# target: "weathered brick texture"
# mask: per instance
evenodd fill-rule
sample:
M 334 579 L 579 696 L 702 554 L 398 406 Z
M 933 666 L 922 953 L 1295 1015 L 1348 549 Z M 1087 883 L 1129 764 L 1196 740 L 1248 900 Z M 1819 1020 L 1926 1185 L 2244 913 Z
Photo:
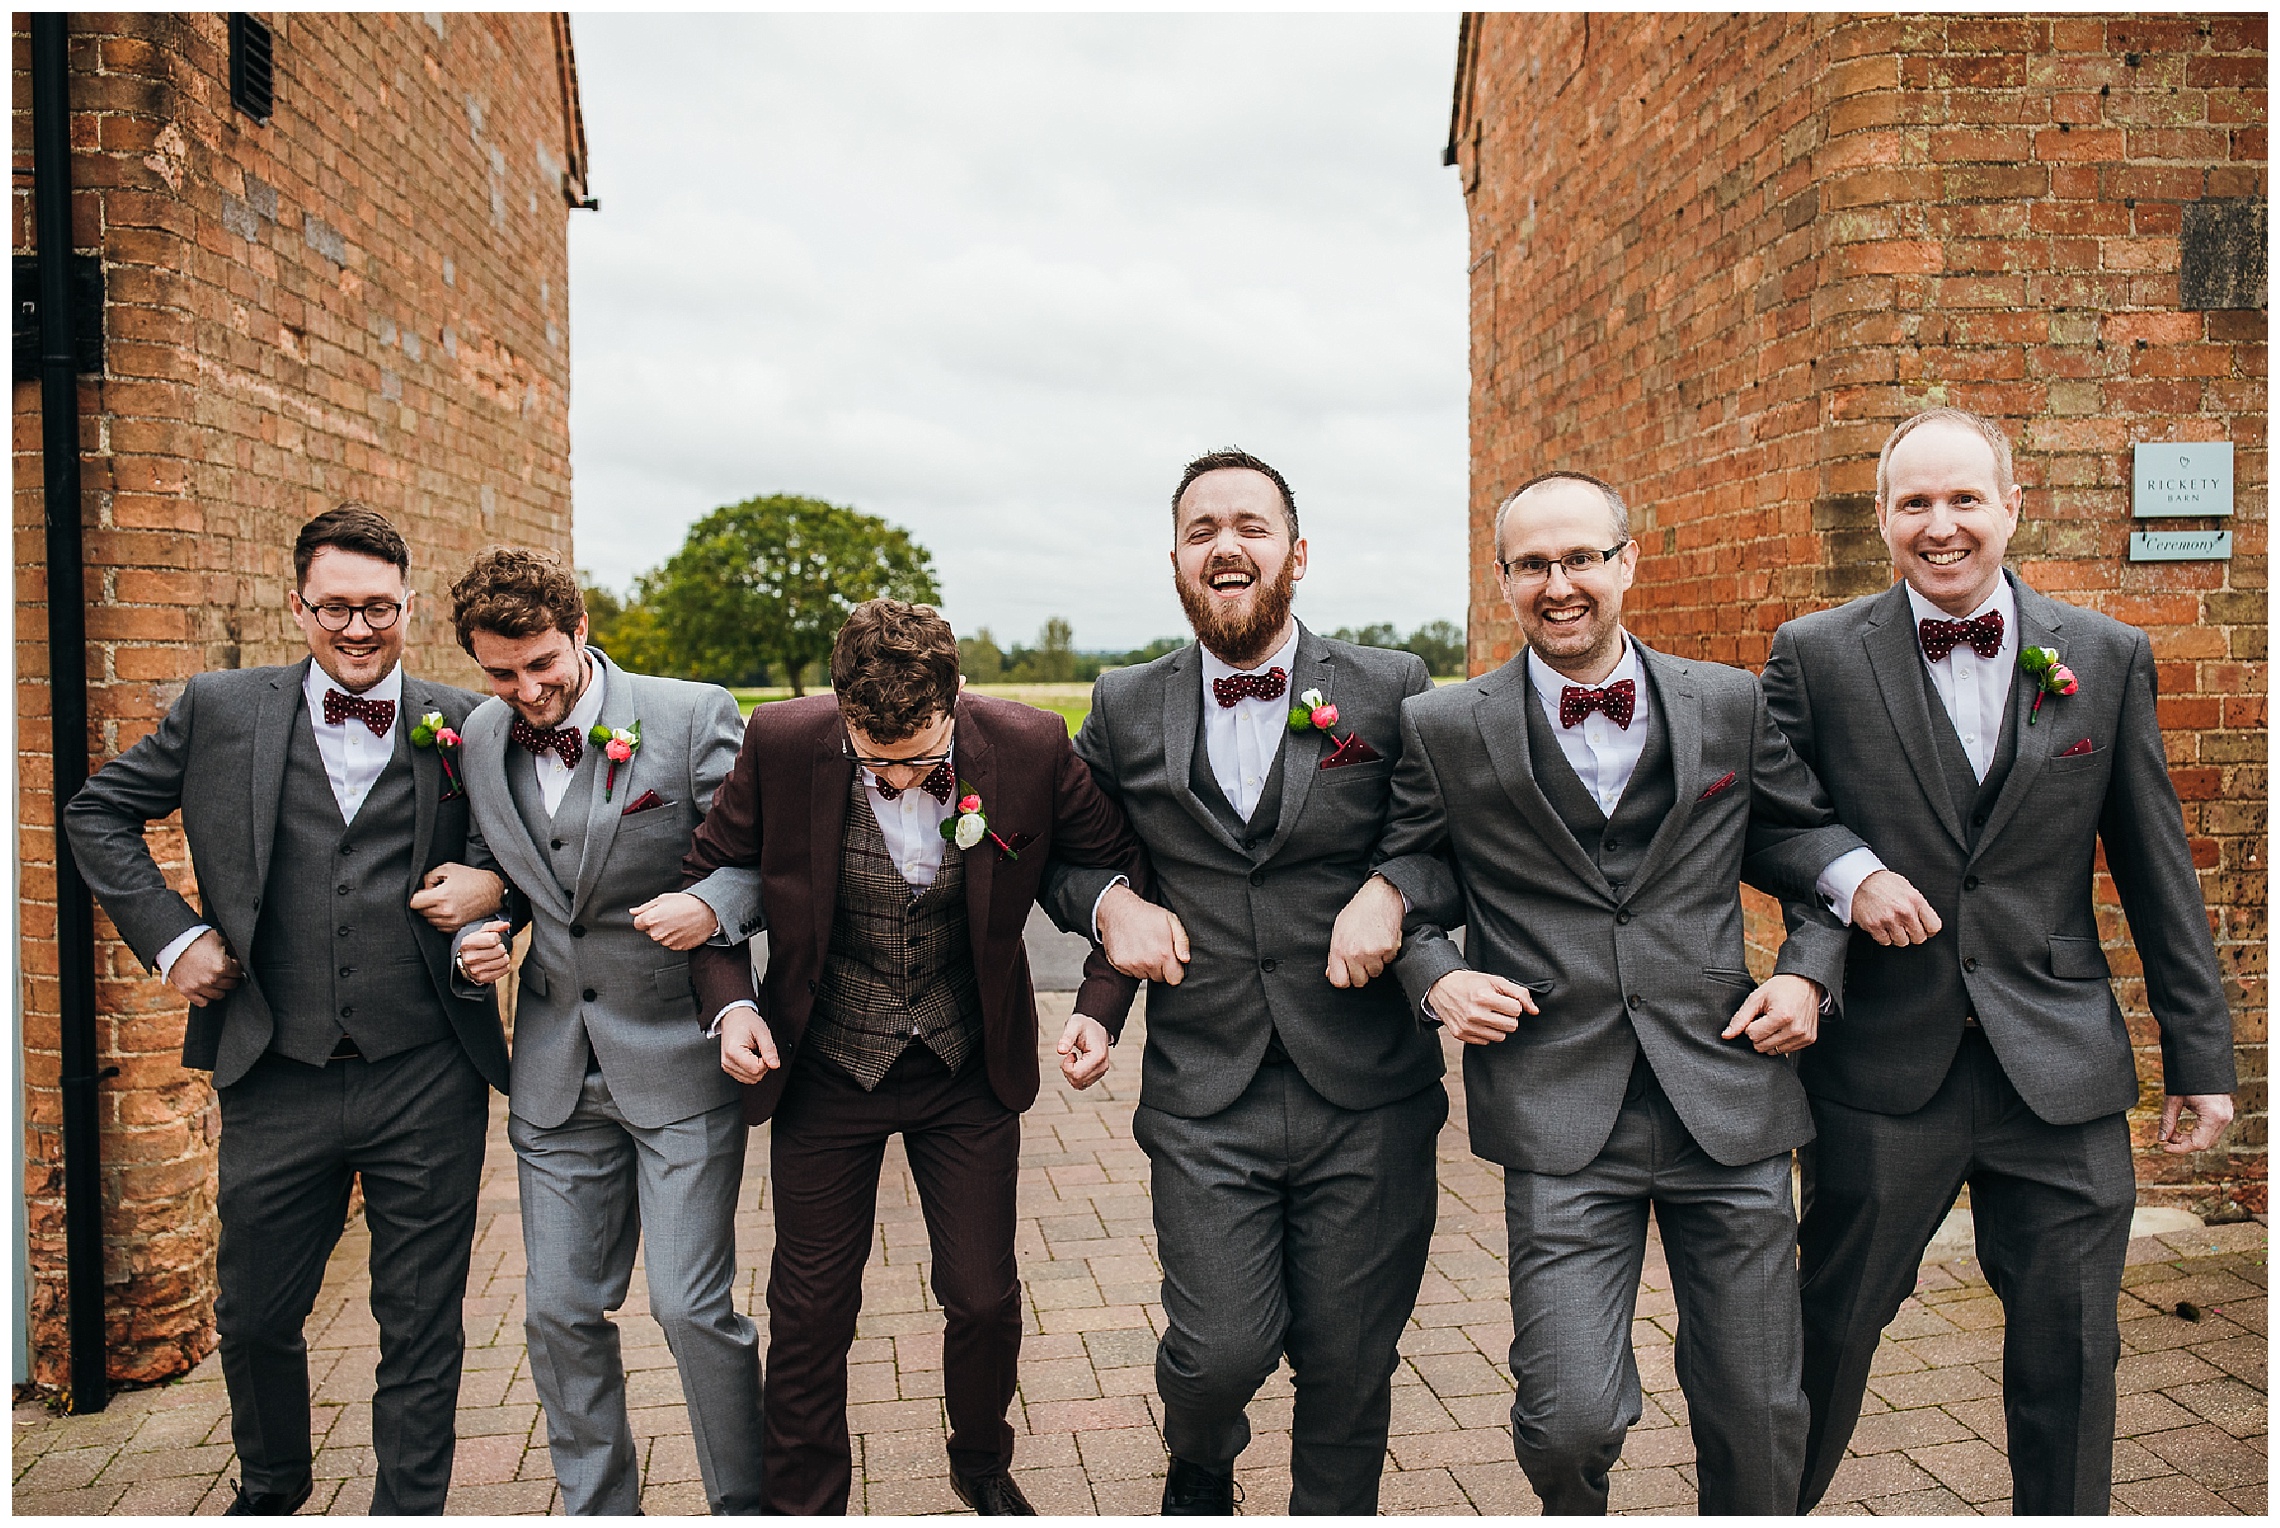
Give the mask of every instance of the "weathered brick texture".
M 2128 16 L 1489 15 L 1465 20 L 1452 136 L 1471 223 L 1472 345 L 1471 665 L 1476 672 L 1511 656 L 1517 633 L 1494 581 L 1489 520 L 1501 495 L 1536 471 L 1568 465 L 1608 477 L 1627 492 L 1645 556 L 1625 613 L 1643 637 L 1678 653 L 1757 668 L 1782 620 L 1883 587 L 1891 576 L 1872 510 L 1875 457 L 1892 423 L 1924 406 L 1953 402 L 2006 420 L 2015 435 L 2026 506 L 2011 560 L 2036 587 L 2146 628 L 2157 651 L 2169 751 L 2234 1008 L 2244 1112 L 2224 1151 L 2192 1162 L 2141 1151 L 2144 1196 L 2212 1211 L 2262 1209 L 2265 1195 L 2267 402 L 2264 312 L 2180 309 L 2180 236 L 2187 203 L 2267 196 L 2265 19 L 2261 14 Z M 2236 553 L 2231 563 L 2127 563 L 2132 443 L 2229 439 L 2236 449 Z M 2159 1079 L 2155 1034 L 2117 900 L 2101 875 L 2100 914 L 2147 1079 Z M 2142 1148 L 2158 1111 L 2155 1081 L 2136 1117 Z
M 276 113 L 266 126 L 231 107 L 224 15 L 73 14 L 71 24 L 76 248 L 101 255 L 107 284 L 105 371 L 80 385 L 92 758 L 97 764 L 149 733 L 194 672 L 295 660 L 306 648 L 286 609 L 292 535 L 308 516 L 354 497 L 394 517 L 414 547 L 411 667 L 463 685 L 476 677 L 448 634 L 449 578 L 489 540 L 570 548 L 566 201 L 583 193 L 583 155 L 566 29 L 557 15 L 275 13 Z M 184 1003 L 151 977 L 99 916 L 100 1062 L 120 1067 L 101 1103 L 112 1373 L 138 1381 L 180 1372 L 211 1348 L 215 1103 L 205 1076 L 179 1066 Z M 39 387 L 16 383 L 14 443 L 25 1129 L 37 1376 L 49 1384 L 63 1377 L 61 1165 Z M 14 21 L 15 252 L 32 253 L 29 23 Z M 151 841 L 169 876 L 189 891 L 189 866 L 178 828 L 159 824 Z

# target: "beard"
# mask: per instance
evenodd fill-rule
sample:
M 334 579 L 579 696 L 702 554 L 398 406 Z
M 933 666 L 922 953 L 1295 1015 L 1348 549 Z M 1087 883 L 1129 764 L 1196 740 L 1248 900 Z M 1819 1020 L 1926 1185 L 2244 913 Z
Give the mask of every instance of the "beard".
M 1209 593 L 1208 582 L 1213 573 L 1237 566 L 1257 577 L 1257 566 L 1248 560 L 1221 559 L 1203 568 L 1200 582 L 1193 585 L 1175 570 L 1175 588 L 1198 641 L 1223 660 L 1238 668 L 1267 655 L 1289 619 L 1295 592 L 1295 559 L 1286 558 L 1273 584 L 1255 581 L 1248 614 L 1225 607 Z

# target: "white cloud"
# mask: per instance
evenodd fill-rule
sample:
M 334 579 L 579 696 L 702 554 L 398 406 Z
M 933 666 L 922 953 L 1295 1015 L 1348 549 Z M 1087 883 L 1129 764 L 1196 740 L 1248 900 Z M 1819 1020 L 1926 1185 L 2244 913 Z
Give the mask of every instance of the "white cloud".
M 688 524 L 717 505 L 760 492 L 803 492 L 853 504 L 907 526 L 934 554 L 953 623 L 1027 641 L 1048 614 L 1067 615 L 1081 647 L 1123 647 L 1184 629 L 1168 580 L 1168 493 L 1189 455 L 1235 441 L 1277 463 L 1292 481 L 1314 557 L 1299 609 L 1317 627 L 1464 616 L 1466 337 L 1463 207 L 1453 172 L 1439 166 L 1456 29 L 1455 17 L 579 17 L 576 39 L 599 213 L 572 218 L 573 429 L 579 562 L 615 586 L 671 554 Z

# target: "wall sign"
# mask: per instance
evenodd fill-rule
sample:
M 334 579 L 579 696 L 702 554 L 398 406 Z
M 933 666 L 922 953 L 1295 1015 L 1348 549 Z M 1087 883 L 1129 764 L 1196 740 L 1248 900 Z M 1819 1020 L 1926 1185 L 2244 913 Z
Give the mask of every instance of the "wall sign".
M 2129 561 L 2228 560 L 2232 557 L 2233 532 L 2229 531 L 2133 531 L 2130 537 Z
M 2229 442 L 2180 442 L 2135 445 L 2133 473 L 2133 514 L 2138 517 L 2229 516 L 2233 511 L 2233 445 Z

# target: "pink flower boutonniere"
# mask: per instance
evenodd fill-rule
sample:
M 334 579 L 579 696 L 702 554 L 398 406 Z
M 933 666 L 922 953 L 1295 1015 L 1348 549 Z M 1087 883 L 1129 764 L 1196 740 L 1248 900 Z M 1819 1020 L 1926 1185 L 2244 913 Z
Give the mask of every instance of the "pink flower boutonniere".
M 2060 654 L 2054 649 L 2043 647 L 2023 647 L 2020 653 L 2019 665 L 2037 684 L 2038 690 L 2030 710 L 2029 724 L 2034 726 L 2042 703 L 2047 696 L 2071 696 L 2077 693 L 2079 684 L 2072 670 L 2060 661 Z
M 589 741 L 602 749 L 608 761 L 604 794 L 605 803 L 610 800 L 619 767 L 631 761 L 640 745 L 641 722 L 637 718 L 631 728 L 614 729 L 598 724 L 589 732 Z
M 409 740 L 415 748 L 434 749 L 447 782 L 442 801 L 449 801 L 466 795 L 451 758 L 462 742 L 459 732 L 448 725 L 441 712 L 428 712 L 410 730 Z
M 1341 739 L 1331 730 L 1340 718 L 1337 706 L 1327 701 L 1319 690 L 1311 689 L 1298 696 L 1298 703 L 1289 712 L 1289 727 L 1295 732 L 1314 730 L 1325 733 L 1335 746 L 1321 761 L 1317 768 L 1327 769 L 1375 761 L 1383 757 L 1354 731 Z
M 1019 846 L 1031 841 L 1028 835 L 1015 834 L 1011 843 L 991 828 L 980 796 L 968 782 L 959 779 L 952 817 L 945 819 L 940 828 L 941 836 L 952 841 L 960 850 L 970 850 L 987 838 L 1006 860 L 1019 860 Z
M 1320 689 L 1310 689 L 1297 697 L 1299 703 L 1291 708 L 1289 715 L 1289 726 L 1294 732 L 1312 729 L 1328 732 L 1336 723 L 1340 716 L 1336 705 L 1326 701 Z

